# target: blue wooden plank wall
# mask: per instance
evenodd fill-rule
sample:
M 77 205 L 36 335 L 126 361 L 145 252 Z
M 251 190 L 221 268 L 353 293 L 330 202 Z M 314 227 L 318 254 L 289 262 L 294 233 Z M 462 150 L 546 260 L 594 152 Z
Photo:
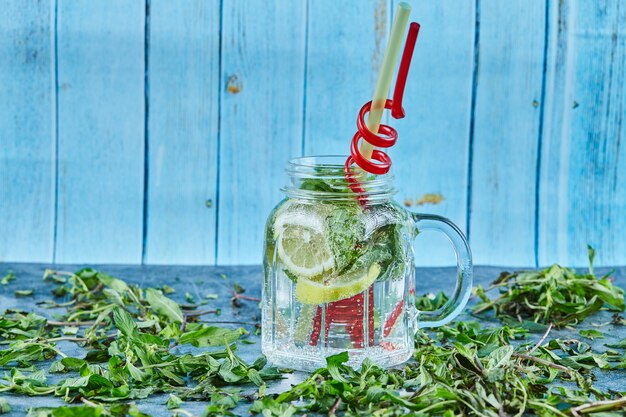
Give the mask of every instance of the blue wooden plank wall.
M 328 0 L 139 1 L 103 0 L 5 0 L 0 13 L 0 261 L 181 264 L 255 264 L 261 261 L 262 234 L 266 215 L 281 197 L 285 160 L 304 154 L 345 154 L 355 127 L 356 112 L 372 94 L 397 0 L 339 2 Z M 557 262 L 585 266 L 587 242 L 598 249 L 598 265 L 626 264 L 626 143 L 626 39 L 626 1 L 620 0 L 445 0 L 434 2 L 413 2 L 412 18 L 423 24 L 405 96 L 406 119 L 391 121 L 401 136 L 392 151 L 399 201 L 412 209 L 446 215 L 468 233 L 477 264 L 532 266 Z M 415 243 L 419 265 L 443 265 L 454 260 L 443 238 L 425 235 Z
M 212 264 L 215 260 L 215 239 L 217 210 L 218 112 L 220 76 L 219 59 L 206 59 L 219 56 L 220 34 L 220 3 L 199 0 L 182 2 L 166 0 L 151 0 L 146 23 L 148 73 L 146 73 L 146 104 L 148 115 L 146 121 L 146 196 L 144 217 L 144 263 Z

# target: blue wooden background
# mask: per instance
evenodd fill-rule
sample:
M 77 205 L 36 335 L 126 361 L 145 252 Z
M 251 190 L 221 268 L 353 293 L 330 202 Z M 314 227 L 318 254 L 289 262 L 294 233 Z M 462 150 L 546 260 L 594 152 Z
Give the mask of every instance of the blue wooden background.
M 172 0 L 3 0 L 0 13 L 0 261 L 96 263 L 239 264 L 260 263 L 263 224 L 270 209 L 279 200 L 285 160 L 303 154 L 346 153 L 359 107 L 371 97 L 394 9 L 395 1 Z M 533 266 L 559 262 L 584 266 L 587 242 L 597 247 L 599 264 L 626 264 L 626 142 L 626 44 L 626 0 L 444 0 L 413 2 L 412 18 L 423 24 L 405 97 L 406 119 L 393 122 L 401 136 L 392 152 L 400 201 L 411 200 L 413 209 L 447 215 L 468 233 L 477 264 Z M 418 242 L 420 265 L 440 265 L 453 259 L 440 239 Z M 415 201 L 430 192 L 443 195 L 441 204 L 415 207 Z

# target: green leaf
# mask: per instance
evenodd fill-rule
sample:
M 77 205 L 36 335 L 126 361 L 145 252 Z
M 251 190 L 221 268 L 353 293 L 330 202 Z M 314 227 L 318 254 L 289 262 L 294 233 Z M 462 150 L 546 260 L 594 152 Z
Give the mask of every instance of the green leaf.
M 246 334 L 244 328 L 234 329 L 229 329 L 211 326 L 207 326 L 197 330 L 184 333 L 179 340 L 181 344 L 190 344 L 196 347 L 202 347 L 221 346 L 226 343 L 229 344 L 237 340 L 242 334 Z
M 86 406 L 63 406 L 55 408 L 30 408 L 27 417 L 99 417 L 103 415 L 103 407 L 101 406 L 96 407 Z
M 259 373 L 256 369 L 252 368 L 251 368 L 247 370 L 247 375 L 250 381 L 254 383 L 255 385 L 260 386 L 263 384 L 263 380 Z
M 15 279 L 15 276 L 13 272 L 10 271 L 6 273 L 2 279 L 0 279 L 0 284 L 4 285 L 8 285 L 10 281 L 11 281 Z
M 165 284 L 161 286 L 161 289 L 164 294 L 170 294 L 175 293 L 175 289 L 172 287 L 166 284 Z
M 128 285 L 123 281 L 101 272 L 98 272 L 96 276 L 101 283 L 106 286 L 119 293 L 123 293 L 130 290 L 129 289 Z
M 605 346 L 613 348 L 621 348 L 626 349 L 626 338 L 625 338 L 615 343 L 610 344 L 606 344 Z
M 359 245 L 365 238 L 365 225 L 361 222 L 362 216 L 359 215 L 360 207 L 356 201 L 349 204 L 336 205 L 326 217 L 324 226 L 328 244 L 333 255 L 337 272 L 341 273 L 349 268 L 364 251 Z
M 26 363 L 39 360 L 44 356 L 45 345 L 38 343 L 26 343 L 16 342 L 10 349 L 0 350 L 0 366 L 3 366 L 13 362 L 22 362 Z
M 590 275 L 594 275 L 594 270 L 593 265 L 596 254 L 595 250 L 591 245 L 587 244 L 588 257 L 589 261 L 589 271 Z
M 180 406 L 183 402 L 183 400 L 174 394 L 170 394 L 166 404 L 168 409 L 170 409 L 179 408 Z
M 510 364 L 511 357 L 515 349 L 510 345 L 506 345 L 496 348 L 489 356 L 489 361 L 488 359 L 487 369 L 491 369 L 506 366 Z
M 89 363 L 82 359 L 70 357 L 66 357 L 62 359 L 51 364 L 49 370 L 50 373 L 58 373 L 75 372 L 80 371 L 81 367 L 85 366 Z
M 129 374 L 133 380 L 138 381 L 140 382 L 145 380 L 148 374 L 144 371 L 139 369 L 136 367 L 130 362 L 126 362 L 126 369 L 128 370 Z
M 440 308 L 448 301 L 448 297 L 440 290 L 436 295 L 431 293 L 416 297 L 415 302 L 416 308 L 420 311 L 432 311 L 436 310 Z
M 0 414 L 3 414 L 11 412 L 11 407 L 6 399 L 0 397 Z
M 346 370 L 343 364 L 347 362 L 349 358 L 348 352 L 345 351 L 338 354 L 333 355 L 326 358 L 327 365 L 327 369 L 330 375 L 336 380 L 342 382 L 348 382 L 344 376 L 342 372 Z
M 119 331 L 127 337 L 132 337 L 136 335 L 137 330 L 137 326 L 131 315 L 126 311 L 122 308 L 116 306 L 113 310 L 113 316 L 115 325 Z
M 171 322 L 181 323 L 183 319 L 182 311 L 177 303 L 165 296 L 160 291 L 150 288 L 146 289 L 146 298 L 152 310 L 158 314 L 168 318 Z
M 18 297 L 22 297 L 31 296 L 34 294 L 34 290 L 32 289 L 29 289 L 25 290 L 16 290 L 15 292 L 15 296 Z
M 347 351 L 345 351 L 340 353 L 326 357 L 327 366 L 338 366 L 342 365 L 348 361 L 349 359 L 349 355 Z
M 605 336 L 602 332 L 592 329 L 584 329 L 579 331 L 580 335 L 584 337 L 591 340 L 600 338 L 604 338 Z

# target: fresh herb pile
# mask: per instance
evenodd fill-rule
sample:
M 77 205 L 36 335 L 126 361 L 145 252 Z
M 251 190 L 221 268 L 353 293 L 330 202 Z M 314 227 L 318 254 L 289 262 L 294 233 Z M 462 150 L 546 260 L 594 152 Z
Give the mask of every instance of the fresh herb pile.
M 624 291 L 620 287 L 613 285 L 610 274 L 599 279 L 594 275 L 593 266 L 595 250 L 589 246 L 588 250 L 590 267 L 587 274 L 578 274 L 575 270 L 555 265 L 543 270 L 535 271 L 524 271 L 511 273 L 503 272 L 486 291 L 481 286 L 477 287 L 476 292 L 483 302 L 476 307 L 475 312 L 480 313 L 492 308 L 497 315 L 505 320 L 516 320 L 520 322 L 527 320 L 545 324 L 552 323 L 557 327 L 580 322 L 606 305 L 610 310 L 618 312 L 624 310 Z M 497 298 L 490 300 L 485 293 L 496 288 L 501 292 Z
M 550 337 L 553 327 L 577 324 L 599 309 L 624 310 L 623 292 L 607 277 L 596 279 L 592 269 L 586 274 L 555 266 L 542 271 L 509 274 L 496 280 L 493 287 L 502 289 L 501 295 L 490 301 L 482 289 L 475 291 L 483 299 L 473 314 L 494 310 L 507 324 L 489 328 L 474 322 L 461 322 L 417 335 L 414 359 L 400 369 L 384 370 L 366 361 L 358 371 L 346 366 L 347 353 L 329 357 L 327 368 L 319 369 L 288 391 L 273 394 L 266 386 L 266 381 L 283 377 L 286 371 L 268 367 L 262 357 L 250 365 L 236 355 L 237 342 L 245 342 L 248 335 L 244 329 L 224 328 L 205 323 L 200 318 L 217 310 L 199 310 L 199 304 L 179 304 L 167 296 L 171 287 L 141 288 L 89 268 L 73 273 L 46 272 L 45 278 L 56 283 L 54 294 L 69 302 L 47 302 L 50 307 L 65 307 L 66 313 L 53 320 L 31 312 L 6 311 L 0 317 L 0 368 L 0 391 L 28 395 L 55 395 L 74 405 L 49 409 L 31 409 L 30 416 L 144 416 L 133 402 L 157 393 L 169 393 L 167 404 L 173 415 L 189 416 L 184 403 L 191 401 L 208 401 L 203 416 L 231 415 L 239 404 L 248 402 L 251 411 L 267 417 L 315 414 L 358 416 L 441 416 L 474 415 L 499 417 L 528 415 L 551 416 L 622 416 L 626 410 L 626 392 L 600 390 L 593 385 L 598 372 L 619 372 L 626 367 L 626 339 L 599 352 L 583 341 Z M 433 309 L 445 303 L 445 295 L 418 297 L 419 309 Z M 527 321 L 545 325 L 539 342 L 529 342 Z M 233 304 L 256 299 L 243 296 L 241 287 L 233 286 Z M 601 331 L 582 329 L 581 336 L 590 339 L 602 337 Z M 0 398 L 0 412 L 10 411 L 10 397 Z M 73 343 L 83 346 L 87 353 L 72 358 Z M 626 323 L 618 313 L 612 322 L 618 326 Z M 66 374 L 59 380 L 49 374 Z
M 440 415 L 444 416 L 471 415 L 500 417 L 517 415 L 566 416 L 576 412 L 583 414 L 596 410 L 619 410 L 626 405 L 626 399 L 618 393 L 597 391 L 592 387 L 593 369 L 610 369 L 610 360 L 619 360 L 619 355 L 594 353 L 588 345 L 582 342 L 555 339 L 545 345 L 521 345 L 515 348 L 510 341 L 524 336 L 525 330 L 506 327 L 483 329 L 475 322 L 443 327 L 434 338 L 421 331 L 418 336 L 414 362 L 399 370 L 384 370 L 366 361 L 358 372 L 345 365 L 347 353 L 328 358 L 328 367 L 314 372 L 310 377 L 287 392 L 262 398 L 253 405 L 252 411 L 264 412 L 265 416 L 284 416 L 297 411 L 325 413 L 331 414 L 340 409 L 348 416 L 397 416 Z M 591 394 L 598 401 L 609 402 L 599 405 L 590 403 Z M 550 383 L 556 384 L 551 389 L 545 386 Z
M 45 277 L 60 284 L 54 290 L 55 295 L 70 295 L 70 301 L 62 304 L 50 302 L 50 306 L 66 306 L 67 313 L 54 322 L 32 312 L 6 311 L 0 318 L 0 344 L 9 344 L 8 348 L 0 351 L 0 367 L 11 370 L 0 379 L 0 390 L 29 395 L 56 395 L 70 403 L 82 402 L 92 409 L 97 402 L 125 401 L 144 398 L 156 393 L 168 393 L 181 400 L 212 400 L 206 415 L 220 415 L 236 404 L 240 390 L 224 389 L 226 385 L 254 384 L 264 388 L 264 381 L 283 376 L 275 368 L 267 367 L 263 356 L 250 365 L 236 355 L 236 345 L 230 343 L 247 334 L 243 328 L 231 329 L 209 325 L 198 321 L 198 317 L 218 311 L 206 310 L 184 311 L 181 306 L 155 288 L 143 289 L 93 269 L 84 269 L 75 273 L 65 274 L 47 271 Z M 59 349 L 58 342 L 76 342 L 88 350 L 84 357 L 71 357 Z M 79 409 L 57 411 L 36 410 L 31 413 L 36 416 L 81 415 Z M 105 411 L 103 415 L 140 415 L 135 408 L 117 406 Z M 51 364 L 45 363 L 49 373 L 69 373 L 69 377 L 56 384 L 48 383 L 43 361 L 53 360 Z M 177 353 L 184 344 L 203 348 L 218 347 L 222 349 L 203 349 L 193 353 Z M 241 297 L 236 286 L 233 290 L 233 304 Z

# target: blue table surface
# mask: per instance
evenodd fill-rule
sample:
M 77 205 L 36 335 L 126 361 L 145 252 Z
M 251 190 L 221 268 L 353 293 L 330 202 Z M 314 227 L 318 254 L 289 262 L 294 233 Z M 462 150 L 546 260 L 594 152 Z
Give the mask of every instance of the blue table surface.
M 253 361 L 261 354 L 260 336 L 254 336 L 255 325 L 261 321 L 258 303 L 245 300 L 238 309 L 231 305 L 230 284 L 238 283 L 246 289 L 245 294 L 254 297 L 260 297 L 262 278 L 261 266 L 214 267 L 210 266 L 137 266 L 103 265 L 96 268 L 135 284 L 146 287 L 168 284 L 177 290 L 171 297 L 182 303 L 185 293 L 189 292 L 197 299 L 202 299 L 208 293 L 218 294 L 217 299 L 209 300 L 208 308 L 221 308 L 221 315 L 210 318 L 221 322 L 221 326 L 245 328 L 251 332 L 249 339 L 255 344 L 239 344 L 238 353 L 244 360 Z M 32 311 L 50 317 L 56 310 L 37 307 L 36 302 L 51 299 L 50 290 L 54 284 L 42 281 L 44 270 L 49 267 L 57 270 L 76 271 L 82 267 L 75 265 L 56 265 L 0 263 L 0 276 L 11 270 L 17 278 L 8 285 L 0 285 L 0 310 L 17 309 Z M 416 273 L 416 287 L 418 293 L 434 292 L 439 290 L 450 291 L 453 285 L 454 268 L 417 268 Z M 8 416 L 23 416 L 29 408 L 61 406 L 65 404 L 61 398 L 51 397 L 31 397 L 2 393 L 12 407 L 12 412 Z M 165 406 L 168 394 L 159 394 L 136 402 L 141 410 L 154 416 L 168 416 L 172 413 Z M 626 371 L 597 371 L 597 387 L 626 390 Z M 584 328 L 599 328 L 592 325 L 610 321 L 610 312 L 600 312 L 575 329 L 552 330 L 551 337 L 566 337 L 581 338 L 578 331 Z M 614 342 L 626 337 L 626 326 L 609 325 L 600 328 L 607 338 L 587 342 L 599 350 L 605 349 L 604 344 Z M 267 392 L 282 392 L 306 378 L 307 373 L 295 372 L 284 379 L 269 383 Z M 474 267 L 474 283 L 486 285 L 499 275 L 501 271 L 511 269 L 499 267 Z M 618 285 L 626 288 L 626 267 L 597 269 L 596 274 L 603 274 L 614 268 L 613 275 Z M 188 401 L 181 406 L 195 415 L 201 415 L 206 403 Z M 82 355 L 82 349 L 72 342 L 62 342 L 58 345 L 69 355 Z M 15 298 L 15 290 L 33 288 L 35 292 L 34 296 Z M 248 415 L 249 403 L 243 403 L 233 412 L 237 415 Z M 496 326 L 500 323 L 490 316 L 479 320 L 487 326 Z M 50 381 L 65 379 L 66 375 L 50 375 Z M 477 320 L 472 316 L 464 313 L 458 320 Z M 247 390 L 254 392 L 256 387 L 250 386 Z M 529 335 L 530 339 L 537 338 L 541 335 Z

